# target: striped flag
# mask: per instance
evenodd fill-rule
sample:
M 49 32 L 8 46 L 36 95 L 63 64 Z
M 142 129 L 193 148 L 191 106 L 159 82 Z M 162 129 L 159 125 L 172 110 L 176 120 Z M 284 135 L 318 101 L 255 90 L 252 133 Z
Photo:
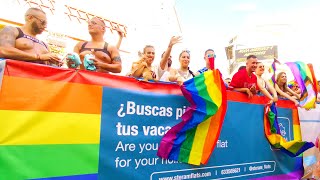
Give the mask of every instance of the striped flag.
M 182 122 L 173 127 L 165 134 L 160 143 L 157 155 L 162 158 L 183 162 L 196 165 L 205 164 L 207 163 L 219 137 L 227 107 L 226 90 L 225 86 L 220 74 L 219 70 L 209 70 L 185 82 L 181 88 L 184 95 L 191 105 L 182 116 Z

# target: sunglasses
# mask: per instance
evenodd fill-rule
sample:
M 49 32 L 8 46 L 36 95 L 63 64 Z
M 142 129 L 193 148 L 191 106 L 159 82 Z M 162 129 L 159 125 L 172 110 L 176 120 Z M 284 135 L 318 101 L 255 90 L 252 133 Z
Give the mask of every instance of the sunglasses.
M 105 26 L 103 25 L 98 23 L 92 20 L 87 22 L 89 26 L 90 25 L 96 25 Z
M 187 52 L 189 55 L 190 53 L 190 51 L 188 50 L 184 50 L 180 53 Z
M 208 59 L 209 58 L 213 57 L 216 58 L 216 55 L 214 54 L 207 54 Z
M 47 21 L 45 20 L 43 20 L 37 17 L 38 16 L 30 15 L 39 21 L 41 25 L 46 25 L 47 23 Z

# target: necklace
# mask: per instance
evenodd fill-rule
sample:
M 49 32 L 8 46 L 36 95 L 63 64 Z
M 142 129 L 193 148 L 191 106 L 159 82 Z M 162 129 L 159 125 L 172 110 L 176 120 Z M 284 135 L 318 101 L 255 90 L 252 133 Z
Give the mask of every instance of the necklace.
M 188 78 L 190 73 L 189 74 L 189 70 L 185 71 L 187 72 L 181 70 L 180 68 L 178 71 L 178 72 L 180 75 L 181 76 L 186 80 Z

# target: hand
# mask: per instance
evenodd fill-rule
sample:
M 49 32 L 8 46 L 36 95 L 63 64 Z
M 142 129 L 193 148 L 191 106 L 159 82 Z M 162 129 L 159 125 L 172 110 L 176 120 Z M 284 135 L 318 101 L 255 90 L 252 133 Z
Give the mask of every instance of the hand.
M 39 56 L 39 60 L 44 61 L 46 61 L 59 67 L 63 65 L 63 60 L 62 62 L 60 58 L 57 54 L 51 53 L 47 53 L 45 54 L 40 54 Z
M 274 101 L 273 100 L 269 100 L 267 104 L 269 105 L 273 104 Z
M 252 93 L 256 93 L 256 86 L 252 86 L 251 85 L 250 90 Z
M 101 62 L 102 61 L 95 59 L 97 58 L 91 58 L 89 59 L 93 61 L 93 63 L 97 69 L 101 70 L 102 69 L 103 70 L 105 63 Z
M 117 26 L 115 29 L 120 37 L 124 37 L 124 32 Z
M 141 63 L 142 68 L 143 67 L 147 67 L 147 63 L 144 61 L 142 62 Z
M 253 96 L 253 94 L 250 89 L 246 88 L 246 93 L 247 93 L 249 98 L 252 98 Z
M 173 36 L 170 41 L 169 47 L 170 46 L 172 46 L 176 44 L 181 42 L 182 41 L 182 37 L 180 36 Z
M 71 60 L 73 59 L 69 58 L 69 56 L 73 55 L 70 53 L 68 53 L 65 57 L 66 65 L 67 63 L 68 68 L 73 68 L 73 64 L 75 67 L 75 62 Z
M 170 82 L 176 82 L 177 81 L 177 77 L 175 76 L 169 76 L 168 79 Z
M 274 97 L 273 98 L 273 102 L 277 102 L 278 101 L 278 97 L 276 96 Z
M 314 165 L 313 172 L 313 176 L 318 177 L 320 177 L 320 161 L 319 161 Z
M 296 100 L 294 100 L 295 106 L 300 107 L 299 102 Z

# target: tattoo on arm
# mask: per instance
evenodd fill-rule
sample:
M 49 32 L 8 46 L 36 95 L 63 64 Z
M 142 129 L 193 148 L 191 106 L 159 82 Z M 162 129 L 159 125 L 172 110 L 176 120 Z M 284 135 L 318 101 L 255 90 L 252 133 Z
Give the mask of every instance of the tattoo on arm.
M 112 60 L 113 61 L 117 62 L 121 62 L 121 60 L 120 56 L 115 56 L 117 57 L 113 57 Z
M 15 36 L 14 29 L 12 27 L 8 26 L 6 26 L 0 33 L 0 46 L 6 46 L 15 47 Z

